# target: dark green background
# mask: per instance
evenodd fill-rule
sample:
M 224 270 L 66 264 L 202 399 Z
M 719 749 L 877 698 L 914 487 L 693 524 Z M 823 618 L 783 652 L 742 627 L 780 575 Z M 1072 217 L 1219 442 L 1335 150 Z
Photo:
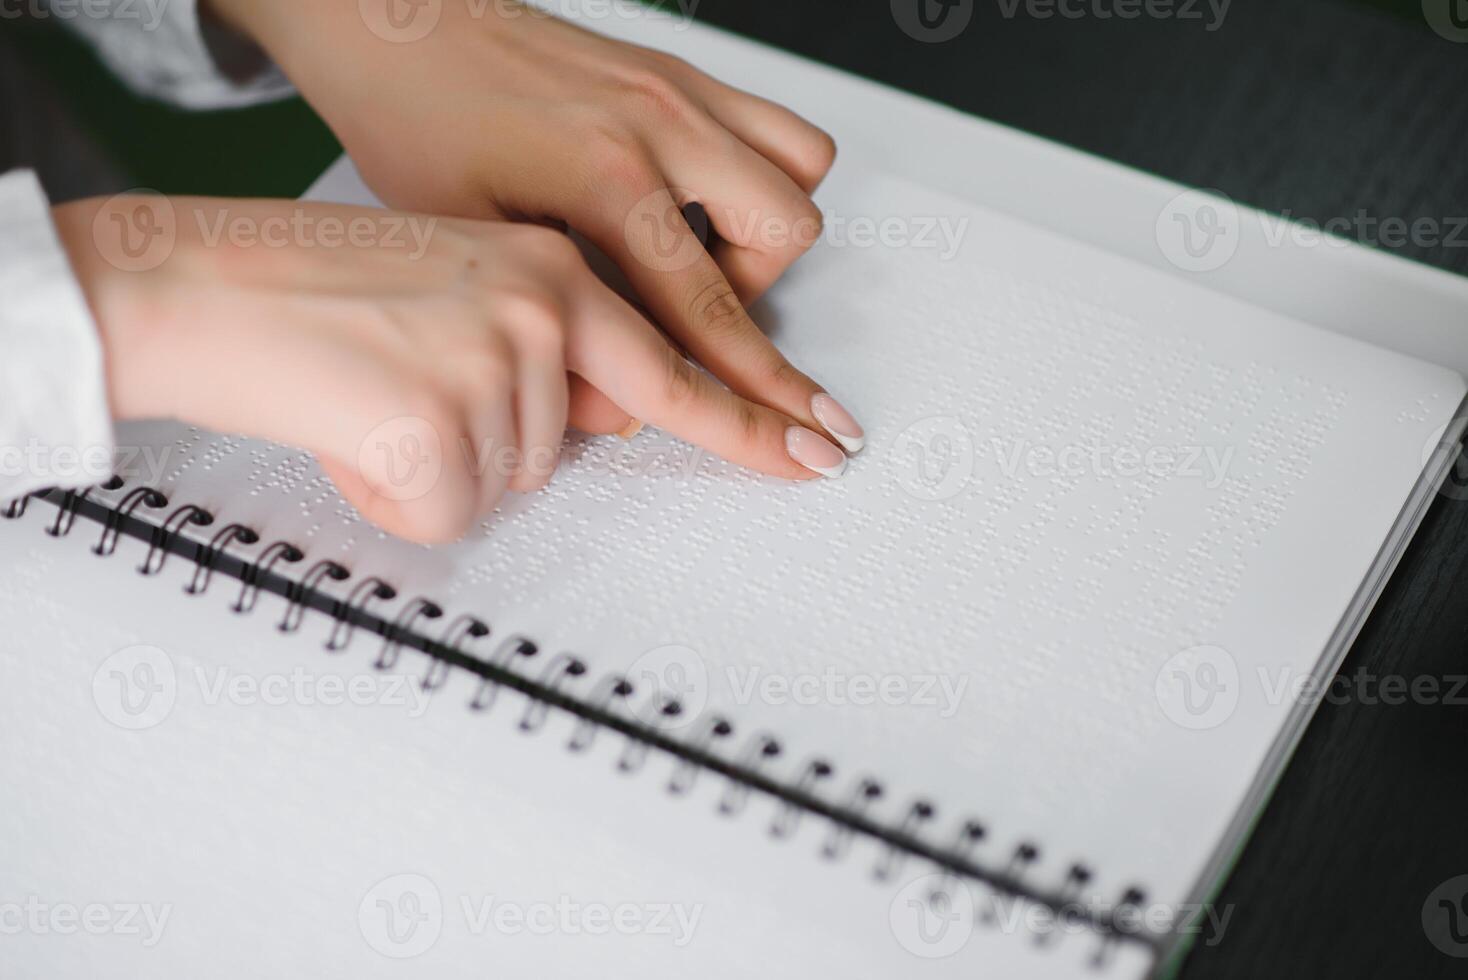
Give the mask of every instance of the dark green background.
M 0 21 L 22 57 L 47 76 L 73 108 L 79 122 L 95 136 L 131 185 L 178 194 L 296 197 L 341 150 L 331 133 L 303 100 L 293 99 L 253 108 L 202 113 L 188 112 L 134 96 L 110 75 L 85 44 L 55 23 L 36 21 Z
M 21 56 L 53 79 L 82 122 L 104 146 L 132 186 L 146 187 L 170 193 L 228 196 L 297 196 L 339 152 L 337 141 L 306 104 L 296 99 L 256 108 L 205 113 L 184 112 L 131 95 L 102 68 L 85 45 L 54 23 L 0 20 L 0 30 L 16 39 Z M 1419 0 L 1337 0 L 1384 9 L 1429 30 L 1421 16 Z M 1262 0 L 1235 0 L 1241 5 Z

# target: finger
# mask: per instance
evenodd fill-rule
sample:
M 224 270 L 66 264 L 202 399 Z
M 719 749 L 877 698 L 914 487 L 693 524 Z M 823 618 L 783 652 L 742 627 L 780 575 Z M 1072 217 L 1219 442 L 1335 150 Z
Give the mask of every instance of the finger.
M 812 403 L 823 388 L 793 366 L 751 320 L 731 285 L 683 218 L 672 192 L 662 187 L 602 212 L 599 226 L 585 229 L 586 234 L 621 267 L 635 291 L 660 325 L 693 356 L 740 396 L 775 409 L 806 426 L 818 425 Z M 609 390 L 612 399 L 636 415 L 640 412 Z
M 675 186 L 695 188 L 711 227 L 718 237 L 710 251 L 742 303 L 750 304 L 766 292 L 790 266 L 820 240 L 824 226 L 822 214 L 808 194 L 795 183 L 788 174 L 738 140 L 726 135 L 724 139 L 703 140 L 698 150 L 682 151 L 662 165 Z
M 585 433 L 596 435 L 619 434 L 629 432 L 636 421 L 624 410 L 588 381 L 576 374 L 568 374 L 569 396 L 569 422 L 571 426 Z
M 447 418 L 429 419 L 430 412 L 406 415 L 395 415 L 375 424 L 362 423 L 360 439 L 354 433 L 343 440 L 333 439 L 324 447 L 309 438 L 304 442 L 315 452 L 326 474 L 366 520 L 394 535 L 425 544 L 446 543 L 459 539 L 469 528 L 480 511 L 481 483 L 457 447 L 467 434 Z
M 781 413 L 743 398 L 722 386 L 675 351 L 653 326 L 636 314 L 627 303 L 597 282 L 584 288 L 568 341 L 567 364 L 634 416 L 736 463 L 791 480 L 807 480 L 818 476 L 839 477 L 846 468 L 846 457 L 835 445 Z
M 515 403 L 516 426 L 520 451 L 519 463 L 507 486 L 511 491 L 533 492 L 547 485 L 558 466 L 568 418 L 568 383 L 559 342 L 554 350 L 522 351 L 519 357 Z
M 696 99 L 699 106 L 747 144 L 783 170 L 808 193 L 813 193 L 833 165 L 837 147 L 831 136 L 788 108 L 725 83 L 672 56 L 659 52 L 653 56 L 660 68 Z
M 502 379 L 487 379 L 476 400 L 467 410 L 468 448 L 461 453 L 477 479 L 479 491 L 476 516 L 482 519 L 492 514 L 522 468 L 523 459 L 517 415 L 517 392 Z
M 706 111 L 748 146 L 777 166 L 808 194 L 813 194 L 833 166 L 837 148 L 832 137 L 788 108 L 704 76 L 707 81 L 699 85 L 699 94 Z
M 382 494 L 365 480 L 357 467 L 341 462 L 330 456 L 318 455 L 318 463 L 341 495 L 368 522 L 394 536 L 425 544 L 448 543 L 458 539 L 471 524 L 474 514 L 472 510 L 465 511 L 461 517 L 450 518 L 444 513 L 427 513 L 418 501 L 401 501 Z

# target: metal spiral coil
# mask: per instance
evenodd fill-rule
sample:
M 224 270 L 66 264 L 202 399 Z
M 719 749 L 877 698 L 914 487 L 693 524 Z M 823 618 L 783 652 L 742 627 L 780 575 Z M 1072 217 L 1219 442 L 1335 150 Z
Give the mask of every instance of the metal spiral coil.
M 352 612 L 365 612 L 371 600 L 391 601 L 397 597 L 396 589 L 378 577 L 374 576 L 366 579 L 353 588 L 347 599 L 336 607 L 335 621 L 325 647 L 328 651 L 337 652 L 344 651 L 351 641 L 356 625 Z M 304 613 L 306 596 L 302 595 L 296 606 L 296 620 L 290 631 L 297 628 Z M 342 572 L 347 571 L 339 566 L 335 566 Z
M 734 722 L 718 715 L 698 718 L 685 734 L 672 725 L 685 709 L 673 698 L 633 711 L 634 684 L 619 674 L 605 675 L 586 690 L 587 663 L 569 652 L 555 655 L 538 672 L 526 673 L 518 665 L 539 659 L 540 646 L 522 634 L 505 637 L 486 658 L 473 655 L 470 647 L 492 635 L 490 624 L 469 614 L 451 620 L 436 640 L 427 635 L 425 625 L 446 615 L 439 604 L 422 596 L 407 600 L 391 618 L 372 607 L 398 599 L 395 587 L 375 575 L 358 581 L 344 598 L 332 598 L 324 588 L 353 578 L 351 571 L 333 560 L 320 560 L 298 577 L 287 577 L 284 569 L 305 561 L 305 552 L 287 541 L 270 542 L 251 558 L 245 553 L 263 541 L 257 530 L 238 523 L 227 524 L 206 543 L 184 539 L 184 528 L 213 525 L 215 516 L 197 505 L 179 505 L 157 524 L 134 516 L 140 508 L 156 511 L 169 506 L 168 496 L 150 487 L 134 487 L 114 502 L 101 502 L 94 491 L 118 492 L 126 485 L 116 478 L 96 488 L 34 493 L 59 509 L 47 533 L 61 538 L 70 532 L 81 513 L 103 525 L 95 553 L 112 556 L 123 534 L 142 539 L 149 548 L 138 572 L 157 576 L 169 552 L 186 556 L 196 566 L 184 592 L 203 596 L 220 573 L 236 579 L 242 588 L 230 608 L 241 615 L 253 611 L 263 590 L 287 601 L 278 630 L 294 634 L 313 608 L 333 619 L 326 650 L 345 653 L 359 627 L 383 637 L 373 668 L 387 671 L 397 666 L 405 646 L 425 655 L 429 663 L 419 682 L 425 692 L 442 688 L 451 669 L 465 669 L 479 678 L 469 709 L 490 711 L 502 686 L 514 686 L 528 697 L 518 728 L 529 735 L 541 731 L 553 707 L 578 716 L 566 749 L 585 754 L 603 730 L 615 730 L 627 739 L 616 763 L 621 772 L 636 773 L 653 747 L 677 757 L 665 790 L 672 795 L 687 795 L 700 775 L 714 769 L 726 780 L 716 811 L 729 818 L 741 815 L 752 792 L 770 793 L 781 801 L 768 829 L 772 839 L 792 838 L 801 819 L 818 815 L 830 824 L 819 852 L 830 861 L 844 858 L 858 834 L 875 838 L 885 845 L 871 873 L 880 882 L 893 879 L 905 859 L 927 859 L 945 883 L 977 878 L 997 892 L 1017 895 L 1067 915 L 1095 876 L 1086 864 L 1073 863 L 1058 886 L 1046 888 L 1032 880 L 1041 849 L 1030 842 L 1019 843 L 998 870 L 979 865 L 972 854 L 990 836 L 983 823 L 967 819 L 949 845 L 927 843 L 924 833 L 937 817 L 935 805 L 921 798 L 910 803 L 897 822 L 880 821 L 870 814 L 887 795 L 883 784 L 873 777 L 860 777 L 832 802 L 823 790 L 837 779 L 834 765 L 821 757 L 805 761 L 792 779 L 782 781 L 769 772 L 786 753 L 778 737 L 761 731 L 745 737 L 734 753 L 724 751 L 736 743 Z M 1113 924 L 1138 911 L 1147 898 L 1141 887 L 1127 887 L 1110 915 L 1086 918 L 1100 940 L 1089 964 L 1103 969 L 1120 943 L 1137 940 L 1161 950 L 1161 939 L 1120 932 Z M 29 496 L 10 503 L 0 515 L 13 520 L 24 516 Z M 979 924 L 997 924 L 993 909 L 976 917 Z
M 211 580 L 216 563 L 225 552 L 230 543 L 237 541 L 246 548 L 259 542 L 259 535 L 252 529 L 240 524 L 230 524 L 217 533 L 203 549 L 197 560 L 194 573 L 190 581 L 184 588 L 185 593 L 192 595 L 201 595 L 206 591 Z
M 142 564 L 138 566 L 139 573 L 145 575 L 154 575 L 160 572 L 168 554 L 168 546 L 186 524 L 193 524 L 197 526 L 211 526 L 215 520 L 212 514 L 193 504 L 186 504 L 173 511 L 154 531 L 148 552 Z M 196 552 L 195 563 L 199 560 Z
M 431 620 L 443 617 L 443 610 L 437 604 L 421 597 L 408 603 L 393 623 L 379 655 L 373 666 L 378 670 L 389 670 L 396 664 L 403 639 L 412 632 L 414 622 L 421 618 Z

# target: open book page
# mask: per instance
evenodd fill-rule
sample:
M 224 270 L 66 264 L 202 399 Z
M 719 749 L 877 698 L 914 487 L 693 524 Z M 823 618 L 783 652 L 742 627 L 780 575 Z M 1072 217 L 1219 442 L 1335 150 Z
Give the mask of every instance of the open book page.
M 268 594 L 248 617 L 228 612 L 239 584 L 216 577 L 202 596 L 184 596 L 194 566 L 174 555 L 155 577 L 135 574 L 147 545 L 125 538 L 111 559 L 92 554 L 95 527 L 83 522 L 63 540 L 46 536 L 53 508 L 35 501 L 21 520 L 0 522 L 0 609 L 9 627 L 0 641 L 0 724 L 7 748 L 0 763 L 0 908 L 5 909 L 4 973 L 15 978 L 124 976 L 240 978 L 511 977 L 891 977 L 1140 978 L 1152 960 L 1145 945 L 1110 946 L 1103 973 L 1089 967 L 1102 943 L 1082 928 L 1037 935 L 1031 925 L 1048 921 L 1026 903 L 934 877 L 931 866 L 908 859 L 883 883 L 872 876 L 885 851 L 859 838 L 839 861 L 820 857 L 831 826 L 809 814 L 793 823 L 769 797 L 750 796 L 733 816 L 719 814 L 729 784 L 705 771 L 675 797 L 665 788 L 679 771 L 667 756 L 629 754 L 624 738 L 601 730 L 579 754 L 565 748 L 579 730 L 571 716 L 553 712 L 521 730 L 531 706 L 513 690 L 486 692 L 458 671 L 430 694 L 420 687 L 426 660 L 409 650 L 391 671 L 371 668 L 381 644 L 359 635 L 343 655 L 323 652 L 331 621 L 315 615 L 289 636 L 274 629 L 286 603 Z M 951 895 L 940 909 L 924 907 L 936 887 Z M 768 830 L 777 818 L 790 832 L 777 841 Z
M 427 550 L 384 538 L 343 504 L 307 456 L 288 449 L 164 426 L 137 433 L 166 451 L 161 483 L 168 493 L 393 582 L 404 597 L 423 596 L 588 662 L 592 677 L 625 671 L 649 706 L 676 696 L 683 713 L 657 721 L 687 733 L 714 712 L 779 736 L 789 750 L 770 766 L 791 779 L 816 755 L 835 765 L 830 793 L 844 797 L 867 776 L 885 788 L 873 810 L 896 824 L 920 798 L 936 808 L 924 832 L 946 842 L 970 818 L 989 828 L 975 855 L 999 868 L 1025 843 L 1039 848 L 1028 874 L 1058 889 L 1076 863 L 1091 871 L 1088 887 L 1110 901 L 1134 885 L 1158 902 L 1182 902 L 1229 824 L 1411 490 L 1465 388 L 1454 373 L 1275 315 L 999 215 L 862 168 L 848 158 L 817 197 L 829 217 L 825 237 L 754 312 L 792 359 L 823 382 L 868 425 L 868 447 L 841 480 L 795 486 L 760 477 L 651 431 L 632 441 L 574 438 L 549 489 L 510 501 L 458 546 Z M 317 189 L 317 197 L 361 200 L 365 190 L 341 167 Z

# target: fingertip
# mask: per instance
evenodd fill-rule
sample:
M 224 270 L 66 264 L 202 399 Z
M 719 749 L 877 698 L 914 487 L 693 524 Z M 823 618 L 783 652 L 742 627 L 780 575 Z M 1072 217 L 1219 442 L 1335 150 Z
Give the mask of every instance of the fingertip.
M 519 493 L 535 493 L 549 485 L 560 464 L 560 447 L 538 447 L 527 454 L 509 480 L 507 486 L 507 491 Z
M 476 517 L 472 496 L 463 495 L 456 506 L 452 498 L 439 495 L 431 500 L 422 497 L 401 500 L 378 491 L 354 468 L 327 456 L 318 456 L 319 464 L 342 496 L 365 520 L 391 535 L 420 544 L 431 545 L 451 544 L 462 539 L 474 525 Z
M 862 451 L 866 444 L 866 435 L 864 429 L 844 406 L 828 393 L 820 391 L 811 398 L 811 414 L 825 432 L 837 441 L 845 451 L 853 455 Z
M 785 447 L 789 458 L 812 473 L 828 479 L 839 479 L 845 474 L 848 464 L 847 457 L 841 449 L 815 432 L 799 426 L 790 426 L 785 433 Z

